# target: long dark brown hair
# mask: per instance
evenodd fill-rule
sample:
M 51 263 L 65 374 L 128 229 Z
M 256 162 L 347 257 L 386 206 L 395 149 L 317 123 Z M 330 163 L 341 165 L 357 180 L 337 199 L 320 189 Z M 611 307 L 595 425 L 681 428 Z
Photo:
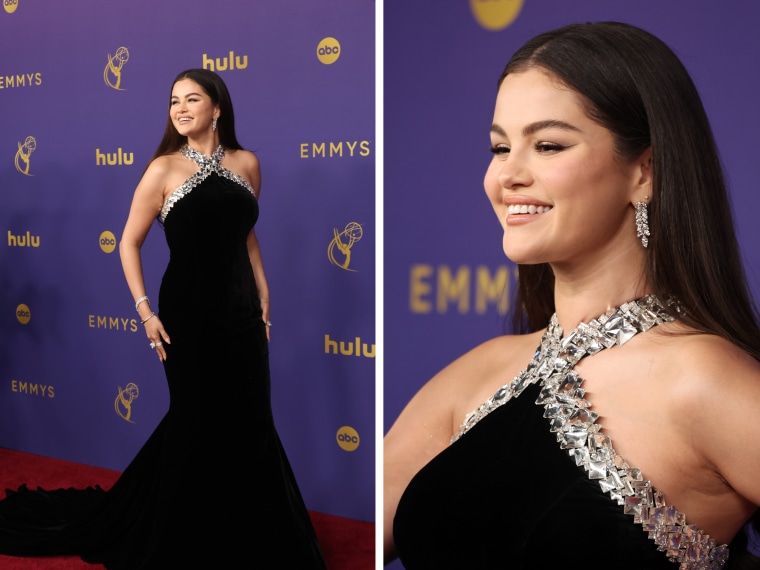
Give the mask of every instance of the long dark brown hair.
M 172 83 L 170 92 L 178 81 L 185 79 L 189 79 L 199 84 L 215 105 L 219 105 L 220 113 L 217 123 L 217 130 L 220 144 L 227 149 L 243 149 L 236 138 L 235 129 L 234 110 L 229 92 L 224 82 L 218 74 L 203 68 L 194 68 L 180 72 Z M 170 117 L 168 117 L 163 137 L 151 159 L 179 150 L 187 141 L 187 137 L 180 135 L 174 126 Z
M 724 176 L 710 124 L 694 83 L 680 60 L 664 42 L 640 28 L 615 21 L 569 25 L 534 37 L 514 54 L 499 79 L 499 86 L 507 75 L 533 68 L 546 69 L 562 83 L 584 97 L 587 115 L 612 132 L 618 155 L 623 159 L 634 159 L 651 146 L 653 171 L 653 195 L 649 208 L 650 235 L 646 269 L 655 294 L 676 296 L 689 314 L 682 319 L 696 330 L 721 336 L 760 360 L 760 331 L 756 307 L 749 292 L 735 232 Z M 543 329 L 554 311 L 554 276 L 548 264 L 520 265 L 513 323 L 516 331 L 525 332 Z
M 569 25 L 534 37 L 514 54 L 499 79 L 499 86 L 507 75 L 538 67 L 551 73 L 563 84 L 583 96 L 588 116 L 612 132 L 619 157 L 632 160 L 651 146 L 653 173 L 653 195 L 649 208 L 650 237 L 647 252 L 647 273 L 656 295 L 674 294 L 688 313 L 681 319 L 698 331 L 723 337 L 760 361 L 760 329 L 757 308 L 751 296 L 743 268 L 722 166 L 708 119 L 696 87 L 681 61 L 664 42 L 640 28 L 614 21 Z M 554 311 L 554 276 L 549 264 L 519 265 L 517 294 L 513 308 L 513 331 L 528 332 L 544 328 Z M 746 551 L 746 536 L 740 532 L 731 545 L 730 568 L 760 568 L 760 558 Z M 751 519 L 756 529 L 760 529 L 760 511 Z

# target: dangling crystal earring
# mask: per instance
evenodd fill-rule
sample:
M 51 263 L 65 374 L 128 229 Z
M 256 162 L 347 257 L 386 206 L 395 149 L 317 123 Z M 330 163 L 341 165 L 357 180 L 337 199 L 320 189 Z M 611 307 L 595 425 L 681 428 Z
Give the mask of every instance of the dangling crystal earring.
M 212 122 L 212 131 L 216 131 L 217 127 L 217 118 L 214 118 Z
M 650 232 L 648 224 L 648 210 L 647 203 L 643 201 L 638 201 L 635 206 L 636 213 L 635 216 L 635 220 L 637 232 L 637 236 L 641 239 L 642 244 L 644 248 L 648 248 L 648 237 L 650 236 Z

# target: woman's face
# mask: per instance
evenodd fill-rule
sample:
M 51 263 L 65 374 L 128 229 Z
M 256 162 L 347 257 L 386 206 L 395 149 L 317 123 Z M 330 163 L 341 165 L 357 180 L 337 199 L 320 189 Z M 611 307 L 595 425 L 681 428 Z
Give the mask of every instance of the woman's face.
M 211 132 L 213 118 L 218 117 L 219 113 L 219 106 L 215 105 L 210 97 L 200 85 L 191 79 L 187 78 L 176 82 L 173 87 L 170 102 L 170 117 L 174 126 L 181 135 L 194 138 Z
M 498 91 L 491 133 L 493 157 L 485 176 L 485 190 L 504 231 L 503 244 L 505 253 L 513 262 L 523 264 L 550 263 L 556 268 L 585 261 L 604 261 L 606 255 L 619 255 L 621 248 L 636 246 L 633 202 L 644 197 L 645 190 L 642 186 L 642 170 L 639 159 L 627 164 L 616 156 L 612 133 L 588 117 L 584 109 L 581 96 L 560 84 L 555 77 L 543 70 L 535 69 L 507 75 Z

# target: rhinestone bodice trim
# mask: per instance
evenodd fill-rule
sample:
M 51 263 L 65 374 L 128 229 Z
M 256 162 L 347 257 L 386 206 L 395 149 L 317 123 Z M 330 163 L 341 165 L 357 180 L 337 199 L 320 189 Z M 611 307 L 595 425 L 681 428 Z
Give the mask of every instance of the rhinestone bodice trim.
M 211 174 L 215 172 L 219 175 L 235 182 L 247 189 L 256 198 L 256 194 L 250 184 L 242 177 L 221 166 L 221 162 L 225 155 L 225 148 L 220 144 L 209 158 L 186 144 L 178 151 L 183 155 L 197 164 L 200 168 L 170 195 L 163 205 L 158 218 L 160 222 L 164 222 L 170 211 L 177 202 L 188 194 Z
M 577 362 L 604 349 L 622 345 L 637 334 L 663 322 L 672 322 L 680 311 L 678 304 L 669 299 L 666 303 L 670 310 L 655 296 L 647 296 L 611 310 L 587 324 L 583 323 L 563 338 L 563 331 L 554 315 L 528 367 L 478 408 L 467 415 L 452 443 L 457 440 L 489 413 L 521 394 L 527 386 L 540 381 L 541 389 L 536 404 L 544 406 L 544 414 L 562 449 L 566 449 L 579 467 L 583 467 L 591 480 L 598 481 L 602 489 L 643 527 L 660 551 L 664 551 L 671 562 L 679 563 L 679 570 L 721 570 L 728 558 L 728 545 L 717 545 L 716 541 L 693 525 L 686 524 L 685 515 L 666 503 L 662 494 L 643 478 L 640 469 L 633 468 L 613 449 L 610 438 L 601 432 L 601 425 L 597 424 L 598 414 L 590 410 L 591 403 L 584 399 L 585 390 L 581 386 L 583 380 L 573 369 Z

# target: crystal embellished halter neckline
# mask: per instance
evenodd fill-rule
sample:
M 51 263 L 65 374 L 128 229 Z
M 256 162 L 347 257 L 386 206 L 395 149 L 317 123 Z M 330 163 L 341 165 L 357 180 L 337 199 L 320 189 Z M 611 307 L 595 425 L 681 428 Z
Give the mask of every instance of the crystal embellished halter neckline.
M 200 168 L 212 167 L 220 164 L 225 155 L 225 148 L 220 144 L 210 156 L 207 156 L 191 147 L 187 143 L 180 148 L 181 154 L 195 162 Z
M 598 481 L 602 489 L 644 528 L 659 550 L 665 552 L 670 561 L 679 564 L 679 570 L 721 570 L 728 558 L 728 545 L 717 545 L 716 541 L 693 525 L 686 524 L 685 515 L 666 503 L 662 493 L 655 489 L 649 480 L 644 480 L 640 469 L 630 467 L 624 459 L 614 451 L 610 438 L 602 433 L 597 414 L 589 409 L 591 405 L 584 397 L 585 391 L 581 386 L 583 380 L 573 369 L 581 359 L 604 349 L 622 345 L 636 335 L 662 323 L 675 321 L 671 313 L 679 314 L 681 310 L 675 301 L 668 299 L 664 304 L 656 296 L 646 296 L 638 300 L 626 303 L 589 322 L 580 324 L 564 338 L 555 314 L 527 368 L 466 417 L 452 443 L 457 440 L 489 413 L 523 392 L 527 386 L 539 382 L 542 388 L 535 404 L 544 406 L 544 414 L 562 449 L 566 449 L 578 466 L 585 469 L 590 479 Z
M 163 205 L 158 217 L 159 222 L 163 224 L 174 205 L 194 189 L 199 184 L 213 173 L 237 183 L 246 189 L 256 198 L 256 193 L 247 180 L 240 176 L 221 166 L 221 162 L 225 155 L 225 150 L 222 144 L 218 146 L 211 156 L 206 156 L 186 144 L 179 149 L 180 154 L 196 163 L 199 169 L 169 196 Z

